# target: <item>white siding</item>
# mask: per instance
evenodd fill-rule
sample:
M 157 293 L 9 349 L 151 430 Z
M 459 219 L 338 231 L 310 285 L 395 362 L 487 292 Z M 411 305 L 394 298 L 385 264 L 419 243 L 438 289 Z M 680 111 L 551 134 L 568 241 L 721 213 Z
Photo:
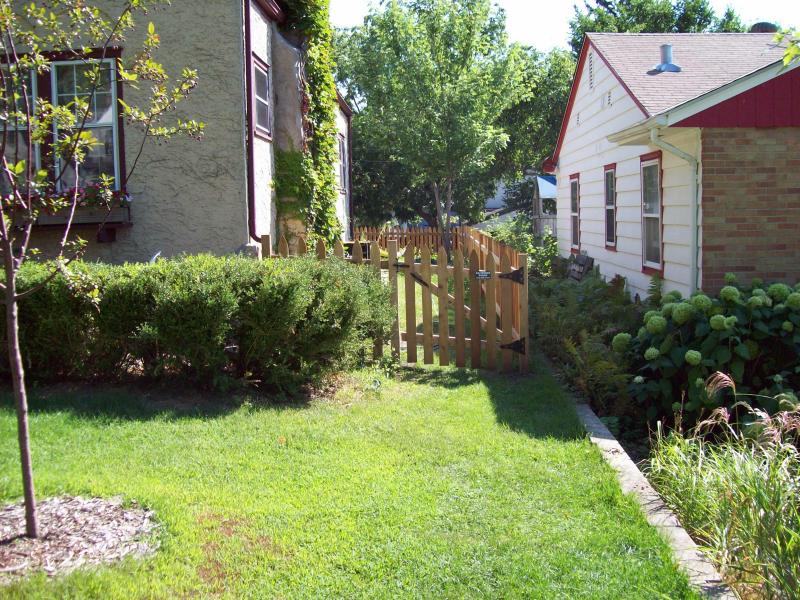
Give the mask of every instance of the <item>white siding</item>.
M 626 278 L 632 293 L 646 294 L 650 279 L 642 270 L 642 246 L 640 157 L 658 149 L 649 145 L 633 146 L 619 146 L 608 141 L 607 137 L 644 120 L 644 115 L 599 56 L 594 56 L 594 86 L 590 89 L 588 69 L 584 69 L 576 91 L 576 97 L 560 153 L 558 167 L 558 233 L 560 253 L 566 257 L 570 252 L 570 175 L 580 174 L 580 209 L 581 251 L 594 258 L 603 276 L 610 279 L 619 274 Z M 691 170 L 688 164 L 674 155 L 664 152 L 662 161 L 663 179 L 663 254 L 665 286 L 667 290 L 676 289 L 685 294 L 689 292 L 690 236 L 690 189 Z M 604 165 L 616 163 L 617 191 L 617 235 L 616 252 L 605 249 Z M 692 154 L 699 155 L 699 130 L 685 129 L 669 133 L 664 139 Z
M 273 143 L 257 136 L 253 136 L 253 143 L 255 219 L 256 231 L 259 235 L 269 234 L 274 238 L 276 234 L 276 213 L 274 192 L 272 183 L 274 174 L 274 154 Z M 272 42 L 273 32 L 271 23 L 255 2 L 250 1 L 251 45 L 252 52 L 268 65 L 272 67 Z M 270 91 L 270 100 L 273 116 L 275 103 L 274 87 L 271 80 Z M 269 75 L 272 81 L 273 74 L 271 69 Z M 274 132 L 274 122 L 271 126 Z
M 342 239 L 345 241 L 351 241 L 350 230 L 350 185 L 344 188 L 339 187 L 339 194 L 336 209 L 337 217 L 342 228 Z M 337 129 L 340 135 L 344 137 L 345 143 L 345 152 L 349 152 L 349 137 L 350 135 L 347 116 L 341 108 L 337 112 Z M 341 156 L 336 165 L 336 175 L 338 184 L 341 164 Z M 348 171 L 347 178 L 349 180 L 350 174 Z M 347 158 L 349 164 L 350 157 Z

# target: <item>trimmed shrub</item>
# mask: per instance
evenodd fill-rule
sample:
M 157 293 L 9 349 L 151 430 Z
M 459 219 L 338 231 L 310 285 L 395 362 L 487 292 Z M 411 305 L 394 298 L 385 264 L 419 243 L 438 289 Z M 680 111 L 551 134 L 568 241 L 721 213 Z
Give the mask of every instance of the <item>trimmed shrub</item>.
M 368 359 L 374 336 L 387 336 L 393 319 L 387 287 L 366 267 L 356 267 L 337 259 L 322 261 L 310 258 L 258 262 L 244 257 L 216 257 L 201 255 L 141 264 L 114 266 L 86 263 L 70 268 L 70 280 L 59 274 L 21 304 L 21 336 L 24 356 L 32 378 L 81 377 L 117 378 L 135 371 L 149 377 L 182 375 L 199 382 L 224 387 L 233 379 L 256 381 L 265 386 L 287 389 L 316 379 L 330 371 Z M 46 279 L 50 269 L 30 262 L 20 274 L 20 290 L 28 289 Z

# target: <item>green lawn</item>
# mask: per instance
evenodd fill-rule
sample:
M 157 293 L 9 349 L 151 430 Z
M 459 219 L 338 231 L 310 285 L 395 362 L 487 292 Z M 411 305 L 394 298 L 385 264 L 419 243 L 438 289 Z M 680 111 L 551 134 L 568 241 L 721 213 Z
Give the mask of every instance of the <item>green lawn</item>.
M 623 496 L 598 451 L 582 435 L 572 408 L 550 375 L 522 379 L 443 369 L 415 369 L 388 380 L 367 371 L 352 374 L 335 397 L 317 399 L 306 405 L 268 407 L 245 401 L 219 407 L 197 402 L 190 392 L 56 391 L 34 393 L 32 421 L 34 456 L 39 494 L 124 495 L 156 510 L 163 525 L 161 550 L 151 559 L 49 580 L 39 576 L 0 591 L 3 598 L 357 598 L 513 598 L 695 598 L 672 562 L 666 545 L 644 520 L 633 500 Z M 5 396 L 0 411 L 0 500 L 13 501 L 21 494 L 13 412 Z

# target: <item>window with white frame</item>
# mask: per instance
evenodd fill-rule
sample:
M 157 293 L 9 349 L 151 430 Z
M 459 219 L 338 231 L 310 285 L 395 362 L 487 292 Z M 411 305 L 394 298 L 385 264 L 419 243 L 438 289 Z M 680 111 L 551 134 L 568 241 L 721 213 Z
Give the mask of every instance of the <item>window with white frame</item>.
M 660 158 L 641 161 L 642 218 L 642 226 L 643 262 L 644 266 L 656 269 L 660 269 L 662 265 L 661 246 L 661 179 Z
M 4 155 L 10 166 L 28 158 L 28 141 L 26 111 L 30 114 L 34 115 L 36 104 L 36 78 L 29 73 L 25 73 L 20 76 L 13 76 L 11 71 L 7 68 L 3 68 L 3 81 L 6 87 L 3 91 L 0 103 L 0 118 L 3 122 L 3 129 Z M 11 185 L 6 176 L 1 176 L 0 181 L 0 193 L 8 195 L 11 191 Z M 38 145 L 33 147 L 33 154 L 34 168 L 38 169 L 40 164 Z
M 615 166 L 607 166 L 604 171 L 604 186 L 605 208 L 605 242 L 608 247 L 616 247 L 616 175 Z
M 264 63 L 254 58 L 254 100 L 255 126 L 257 131 L 267 136 L 271 136 L 271 117 L 270 86 L 269 67 Z
M 348 159 L 346 138 L 342 135 L 339 135 L 338 139 L 339 143 L 339 167 L 340 187 L 343 191 L 347 190 L 348 170 Z
M 92 61 L 58 61 L 53 63 L 50 74 L 53 94 L 52 102 L 57 106 L 73 105 L 76 115 L 76 127 L 83 125 L 85 131 L 91 134 L 96 140 L 79 166 L 79 175 L 77 179 L 72 161 L 59 160 L 56 166 L 56 175 L 59 189 L 64 190 L 88 186 L 99 183 L 102 175 L 114 177 L 114 190 L 120 190 L 119 126 L 118 121 L 116 85 L 116 65 L 114 59 Z M 71 130 L 61 130 L 54 124 L 53 134 L 56 139 L 69 135 Z M 78 107 L 84 103 L 89 107 L 84 122 L 84 112 Z
M 577 175 L 573 175 L 570 180 L 570 204 L 571 226 L 571 247 L 577 250 L 580 246 L 580 222 L 579 218 L 580 204 L 580 189 L 579 178 Z

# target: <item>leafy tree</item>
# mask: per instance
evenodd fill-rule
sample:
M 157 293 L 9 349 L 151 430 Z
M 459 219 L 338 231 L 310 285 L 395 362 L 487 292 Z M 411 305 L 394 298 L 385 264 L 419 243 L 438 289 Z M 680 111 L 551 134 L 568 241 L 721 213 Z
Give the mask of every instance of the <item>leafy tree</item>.
M 522 94 L 517 101 L 505 109 L 497 122 L 509 135 L 509 144 L 499 151 L 492 169 L 493 179 L 503 179 L 513 182 L 519 180 L 527 169 L 538 167 L 548 157 L 552 155 L 568 100 L 575 67 L 574 57 L 567 51 L 556 49 L 544 55 L 531 48 L 527 48 L 524 53 Z
M 642 32 L 646 33 L 665 32 L 733 32 L 746 30 L 736 13 L 729 6 L 721 18 L 717 18 L 709 0 L 594 0 L 594 5 L 585 0 L 583 10 L 575 6 L 575 15 L 570 23 L 571 34 L 569 42 L 576 56 L 580 51 L 584 36 L 588 32 Z
M 776 41 L 779 43 L 786 41 L 787 45 L 784 55 L 784 65 L 787 67 L 800 59 L 800 31 L 785 30 L 776 35 Z
M 163 141 L 179 134 L 200 137 L 204 124 L 167 117 L 196 86 L 197 72 L 186 68 L 174 83 L 153 56 L 161 41 L 151 22 L 141 49 L 124 63 L 118 59 L 116 72 L 100 61 L 111 57 L 110 48 L 121 43 L 136 26 L 139 17 L 157 5 L 169 0 L 127 0 L 114 3 L 113 15 L 87 0 L 45 0 L 22 3 L 11 0 L 0 0 L 0 119 L 2 123 L 0 183 L 0 241 L 4 278 L 0 285 L 5 304 L 8 353 L 17 413 L 26 520 L 26 536 L 39 537 L 30 447 L 25 374 L 19 340 L 19 303 L 61 272 L 80 289 L 80 277 L 69 272 L 69 264 L 82 254 L 86 242 L 71 236 L 71 226 L 81 194 L 81 167 L 91 149 L 99 143 L 85 125 L 93 118 L 92 101 L 99 86 L 123 85 L 142 88 L 137 93 L 144 100 L 138 108 L 119 101 L 121 113 L 130 128 L 141 129 L 141 146 L 127 174 L 132 176 L 148 138 Z M 64 213 L 67 218 L 54 259 L 58 266 L 41 285 L 18 293 L 17 276 L 24 262 L 39 252 L 30 245 L 33 227 L 39 213 Z M 53 55 L 78 62 L 77 74 L 88 93 L 56 106 L 45 98 L 33 98 L 32 78 L 50 73 Z M 93 189 L 98 203 L 109 208 L 117 186 L 112 177 L 103 176 Z M 35 164 L 33 149 L 37 144 L 39 148 L 43 169 Z M 120 81 L 109 81 L 114 72 Z M 61 174 L 51 177 L 51 170 Z
M 358 194 L 374 192 L 382 183 L 391 184 L 381 193 L 387 209 L 367 211 L 380 216 L 390 213 L 412 212 L 447 231 L 454 209 L 463 216 L 478 213 L 487 194 L 487 176 L 499 151 L 507 145 L 509 136 L 498 123 L 500 115 L 517 97 L 522 83 L 521 48 L 507 44 L 504 13 L 486 0 L 393 0 L 380 9 L 372 9 L 363 25 L 339 36 L 339 76 L 357 112 L 354 123 Z M 365 194 L 359 207 L 375 200 Z

